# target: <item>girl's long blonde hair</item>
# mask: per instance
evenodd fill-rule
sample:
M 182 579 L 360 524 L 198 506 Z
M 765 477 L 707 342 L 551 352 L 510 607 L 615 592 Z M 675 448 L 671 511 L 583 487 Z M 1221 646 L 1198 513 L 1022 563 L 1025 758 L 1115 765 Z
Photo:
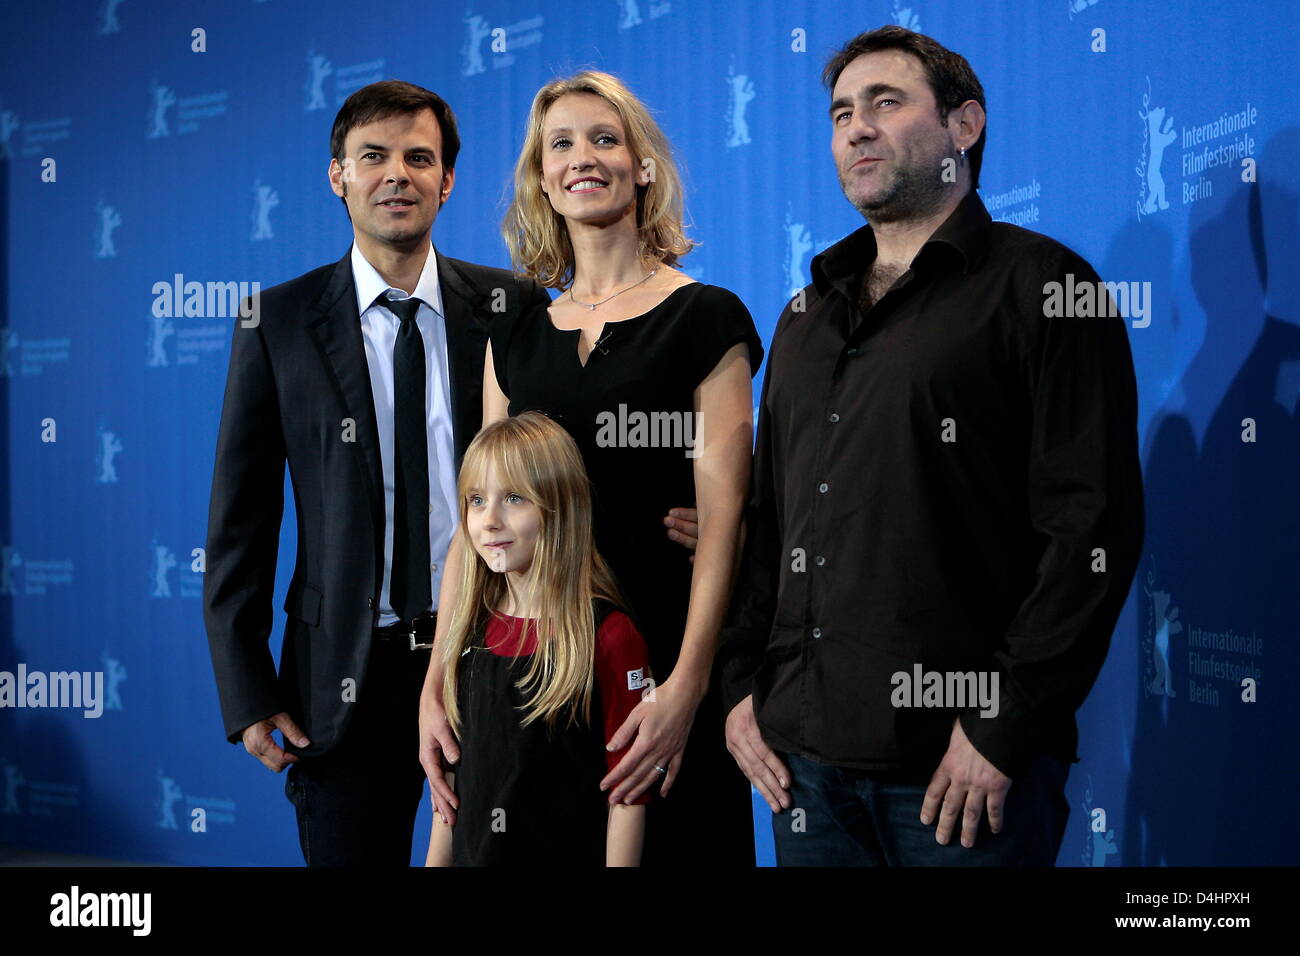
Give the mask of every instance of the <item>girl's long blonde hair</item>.
M 687 237 L 683 227 L 683 196 L 681 180 L 667 138 L 646 107 L 616 76 L 598 71 L 584 71 L 568 78 L 554 80 L 538 91 L 531 106 L 524 142 L 514 170 L 514 195 L 501 227 L 515 270 L 551 288 L 565 288 L 573 280 L 575 256 L 564 219 L 554 209 L 541 187 L 543 138 L 543 125 L 547 111 L 560 97 L 572 93 L 590 93 L 601 97 L 618 111 L 637 170 L 646 157 L 654 161 L 652 181 L 647 186 L 637 185 L 636 223 L 641 261 L 656 260 L 670 267 L 697 245 Z
M 595 631 L 593 597 L 623 604 L 612 573 L 594 545 L 590 487 L 581 455 L 569 433 L 544 415 L 531 411 L 487 425 L 477 436 L 466 451 L 459 479 L 459 537 L 464 550 L 459 582 L 459 598 L 451 612 L 451 626 L 437 649 L 444 662 L 443 704 L 455 733 L 462 731 L 456 691 L 462 655 L 509 593 L 505 574 L 492 571 L 476 550 L 467 530 L 468 489 L 480 487 L 491 463 L 502 486 L 535 504 L 542 515 L 530 571 L 529 603 L 537 612 L 537 648 L 518 686 L 526 696 L 523 725 L 541 718 L 552 728 L 566 714 L 568 723 L 590 722 L 594 671 Z

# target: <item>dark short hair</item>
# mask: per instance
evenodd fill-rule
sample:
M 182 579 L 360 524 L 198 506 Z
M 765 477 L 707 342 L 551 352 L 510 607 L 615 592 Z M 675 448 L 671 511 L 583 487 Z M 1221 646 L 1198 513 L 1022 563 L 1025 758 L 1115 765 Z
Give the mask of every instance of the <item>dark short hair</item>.
M 335 118 L 330 139 L 331 156 L 342 164 L 346 137 L 353 128 L 396 115 L 414 114 L 430 108 L 439 126 L 442 144 L 442 155 L 438 158 L 446 171 L 454 169 L 460 146 L 457 123 L 452 109 L 438 94 L 408 82 L 391 79 L 373 83 L 355 91 L 346 99 Z
M 967 60 L 959 54 L 949 50 L 930 37 L 896 25 L 888 25 L 872 31 L 862 33 L 852 39 L 829 60 L 823 71 L 823 83 L 832 91 L 844 69 L 859 56 L 876 51 L 895 49 L 911 54 L 920 61 L 937 104 L 940 123 L 946 123 L 949 112 L 969 100 L 975 100 L 982 108 L 986 108 L 982 85 Z M 968 152 L 971 164 L 972 188 L 979 188 L 979 175 L 987 130 L 987 125 Z

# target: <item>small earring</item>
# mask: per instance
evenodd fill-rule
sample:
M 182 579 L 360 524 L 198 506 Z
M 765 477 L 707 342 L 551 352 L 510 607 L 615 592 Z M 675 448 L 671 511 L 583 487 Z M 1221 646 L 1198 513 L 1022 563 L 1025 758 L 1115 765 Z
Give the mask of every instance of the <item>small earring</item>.
M 961 148 L 960 153 L 960 157 L 963 164 L 966 162 L 967 152 L 967 148 Z

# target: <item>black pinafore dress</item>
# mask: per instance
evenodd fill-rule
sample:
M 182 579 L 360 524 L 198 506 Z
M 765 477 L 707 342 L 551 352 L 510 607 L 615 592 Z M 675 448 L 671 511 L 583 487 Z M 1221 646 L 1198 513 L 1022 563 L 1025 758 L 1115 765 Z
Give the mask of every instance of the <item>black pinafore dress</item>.
M 599 782 L 606 775 L 605 744 L 598 687 L 593 689 L 592 725 L 565 726 L 563 719 L 551 730 L 540 720 L 520 726 L 525 696 L 516 685 L 528 668 L 529 656 L 502 656 L 485 647 L 485 626 L 480 626 L 462 659 L 458 682 L 458 703 L 462 717 L 461 758 L 455 768 L 459 808 L 453 829 L 452 866 L 604 866 L 609 793 L 600 791 Z M 613 606 L 601 599 L 593 602 L 596 630 Z

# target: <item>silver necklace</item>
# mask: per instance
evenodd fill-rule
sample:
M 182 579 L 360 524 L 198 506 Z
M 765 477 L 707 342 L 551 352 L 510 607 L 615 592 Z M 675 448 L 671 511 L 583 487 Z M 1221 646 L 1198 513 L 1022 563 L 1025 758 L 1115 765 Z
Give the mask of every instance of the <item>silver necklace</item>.
M 586 303 L 576 299 L 572 294 L 572 285 L 568 291 L 572 302 L 579 305 L 584 306 L 590 311 L 594 311 L 596 307 L 609 301 L 613 298 L 642 284 L 657 274 L 658 267 L 650 271 L 651 272 L 641 279 L 626 288 L 619 291 L 595 303 Z

